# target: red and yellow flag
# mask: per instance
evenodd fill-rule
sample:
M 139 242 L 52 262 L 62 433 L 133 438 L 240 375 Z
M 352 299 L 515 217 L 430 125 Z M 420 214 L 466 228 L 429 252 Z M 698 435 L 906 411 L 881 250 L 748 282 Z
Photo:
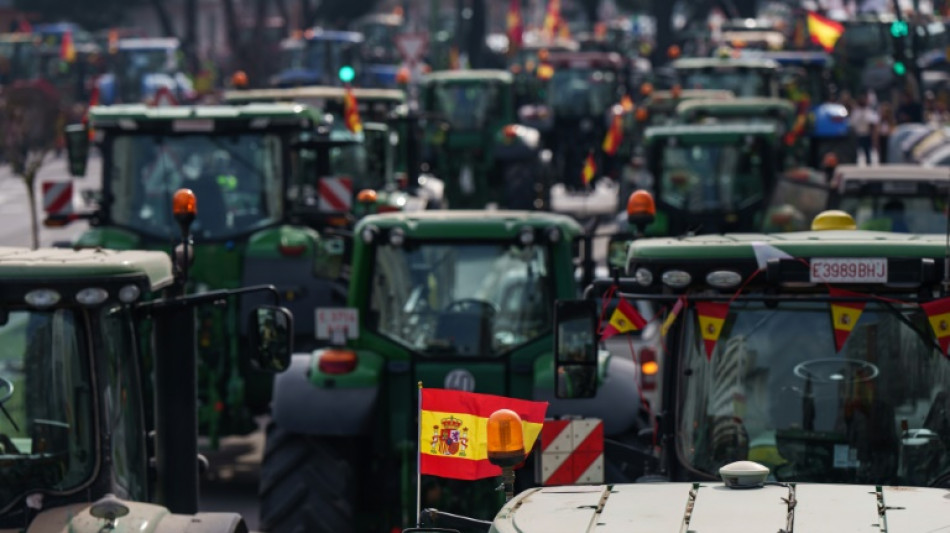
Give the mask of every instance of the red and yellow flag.
M 363 128 L 359 114 L 357 102 L 350 86 L 345 87 L 344 108 L 344 121 L 348 130 L 354 133 L 362 132 Z
M 521 0 L 510 0 L 509 6 L 506 19 L 507 25 L 508 49 L 509 55 L 520 49 L 523 43 L 523 19 L 521 13 Z
M 584 184 L 589 185 L 595 176 L 597 168 L 596 163 L 593 156 L 592 150 L 588 155 L 585 161 L 582 171 L 582 179 Z
M 620 101 L 621 107 L 625 113 L 633 112 L 635 107 L 632 98 L 628 94 L 624 94 Z
M 71 31 L 66 31 L 62 38 L 60 50 L 60 59 L 69 63 L 75 62 L 76 53 Z
M 840 351 L 854 328 L 866 304 L 863 300 L 859 302 L 831 302 L 830 306 L 832 317 L 836 351 Z M 837 298 L 862 297 L 861 294 L 837 288 L 829 287 L 829 295 Z
M 707 359 L 710 360 L 717 341 L 721 334 L 724 323 L 728 313 L 729 303 L 713 302 L 697 302 L 695 305 Z
M 611 125 L 606 134 L 602 144 L 602 149 L 606 154 L 611 156 L 615 155 L 622 141 L 623 131 L 623 124 L 622 109 L 613 114 Z
M 944 355 L 947 355 L 950 344 L 950 298 L 945 298 L 920 305 L 926 314 L 937 339 L 940 347 Z
M 108 32 L 108 43 L 107 48 L 110 55 L 116 54 L 118 51 L 119 35 L 118 30 L 114 29 L 110 29 Z
M 602 341 L 619 334 L 642 330 L 646 326 L 647 322 L 637 310 L 628 301 L 621 297 L 617 306 L 603 330 L 601 336 Z
M 560 0 L 548 0 L 547 8 L 543 24 L 543 33 L 547 38 L 552 39 L 558 35 L 558 31 L 563 22 L 560 11 Z
M 502 475 L 501 469 L 488 461 L 487 422 L 492 413 L 499 409 L 509 409 L 517 413 L 522 419 L 525 453 L 529 453 L 541 431 L 548 406 L 548 402 L 536 402 L 485 394 L 441 389 L 421 389 L 420 436 L 420 466 L 422 474 L 458 479 L 472 480 Z
M 844 28 L 842 24 L 822 16 L 813 12 L 808 12 L 807 21 L 808 31 L 812 42 L 820 45 L 828 52 L 832 51 L 836 42 L 844 32 Z

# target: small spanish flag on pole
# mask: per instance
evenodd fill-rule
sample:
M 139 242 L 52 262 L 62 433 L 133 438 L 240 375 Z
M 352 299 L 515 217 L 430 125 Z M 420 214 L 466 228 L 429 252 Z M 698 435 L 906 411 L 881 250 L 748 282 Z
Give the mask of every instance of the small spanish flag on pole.
M 945 298 L 920 305 L 926 314 L 937 339 L 943 354 L 946 356 L 950 345 L 950 298 Z
M 610 127 L 607 132 L 602 144 L 602 150 L 608 155 L 612 156 L 616 154 L 622 141 L 623 133 L 623 109 L 620 105 L 616 105 L 613 111 L 613 116 Z
M 76 57 L 76 53 L 71 31 L 66 31 L 63 35 L 61 42 L 60 53 L 60 59 L 68 63 L 74 62 Z
M 866 304 L 863 300 L 858 302 L 831 302 L 830 305 L 832 317 L 836 352 L 840 351 L 854 328 Z M 861 294 L 837 288 L 829 287 L 829 293 L 832 297 L 839 298 L 846 298 L 863 297 Z
M 548 402 L 536 402 L 491 395 L 451 390 L 425 388 L 420 390 L 419 449 L 421 474 L 467 480 L 474 480 L 502 475 L 501 468 L 490 463 L 488 457 L 487 422 L 492 413 L 500 409 L 510 409 L 521 417 L 526 456 L 530 452 L 541 431 L 548 406 Z
M 344 110 L 343 112 L 345 124 L 348 130 L 354 133 L 360 133 L 363 129 L 358 109 L 358 105 L 351 88 L 348 84 L 345 89 L 344 104 Z
M 696 302 L 695 306 L 705 350 L 707 356 L 707 360 L 711 360 L 712 353 L 719 338 L 726 318 L 728 314 L 729 304 L 718 302 Z
M 621 297 L 617 306 L 603 330 L 601 336 L 602 341 L 608 339 L 613 336 L 619 334 L 642 330 L 646 326 L 647 322 L 634 307 L 625 299 Z
M 809 35 L 812 42 L 820 45 L 828 52 L 832 51 L 836 42 L 844 32 L 844 28 L 842 24 L 822 16 L 813 12 L 808 12 L 807 17 L 807 23 Z
M 595 176 L 597 169 L 593 154 L 593 150 L 591 150 L 588 155 L 585 161 L 582 171 L 582 180 L 585 185 L 589 185 Z

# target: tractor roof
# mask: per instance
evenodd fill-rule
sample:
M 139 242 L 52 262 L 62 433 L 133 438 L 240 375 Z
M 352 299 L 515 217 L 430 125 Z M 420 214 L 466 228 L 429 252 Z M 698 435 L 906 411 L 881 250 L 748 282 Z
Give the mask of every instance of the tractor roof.
M 449 70 L 433 72 L 425 75 L 421 78 L 423 83 L 443 82 L 454 82 L 481 81 L 485 80 L 496 81 L 503 83 L 512 83 L 513 77 L 511 73 L 505 70 L 487 69 L 477 69 L 475 70 Z
M 831 55 L 825 52 L 819 51 L 775 51 L 743 50 L 742 57 L 766 59 L 773 60 L 783 66 L 806 66 L 813 65 L 825 67 L 833 66 L 834 61 Z
M 231 103 L 258 102 L 302 102 L 315 99 L 343 101 L 345 94 L 344 87 L 322 86 L 309 86 L 296 88 L 278 88 L 247 90 L 238 90 L 226 91 L 224 95 L 225 101 Z M 399 104 L 406 101 L 406 95 L 403 90 L 395 89 L 361 88 L 352 88 L 353 94 L 357 101 L 365 100 L 388 101 Z
M 692 69 L 727 68 L 766 69 L 774 70 L 778 68 L 778 63 L 769 59 L 741 57 L 740 58 L 724 57 L 726 58 L 707 57 L 705 58 L 684 58 L 676 60 L 671 64 L 676 71 Z
M 162 49 L 175 50 L 179 48 L 180 44 L 178 38 L 123 38 L 118 40 L 118 49 L 123 50 L 154 49 Z
M 755 111 L 757 115 L 764 115 L 776 110 L 789 115 L 795 112 L 795 105 L 791 101 L 780 98 L 754 97 L 744 97 L 731 99 L 693 99 L 679 103 L 676 109 L 678 115 L 687 115 L 691 113 L 705 112 L 712 115 L 729 115 L 746 114 L 750 111 Z
M 908 164 L 884 164 L 886 165 L 863 167 L 856 165 L 839 165 L 836 169 L 831 185 L 833 189 L 844 187 L 849 182 L 927 182 L 944 187 L 950 186 L 950 168 L 944 166 L 932 167 L 926 167 Z
M 355 230 L 355 234 L 359 235 L 363 228 L 371 225 L 383 229 L 402 227 L 408 237 L 435 239 L 501 239 L 516 238 L 524 227 L 544 229 L 557 226 L 568 241 L 581 233 L 583 228 L 571 217 L 559 214 L 535 211 L 479 210 L 436 210 L 405 213 L 391 213 L 369 216 L 362 219 Z
M 620 70 L 623 66 L 623 59 L 621 55 L 613 52 L 584 51 L 586 52 L 554 52 L 550 53 L 548 61 L 553 68 L 572 69 L 591 69 L 595 68 Z
M 41 279 L 52 285 L 58 281 L 69 282 L 81 281 L 85 276 L 99 278 L 112 276 L 143 275 L 147 277 L 152 290 L 160 289 L 171 284 L 174 280 L 171 261 L 167 253 L 148 251 L 119 251 L 103 249 L 79 249 L 47 248 L 35 250 L 24 248 L 0 247 L 0 280 Z
M 680 91 L 679 97 L 674 98 L 671 90 L 658 90 L 653 92 L 647 99 L 644 105 L 648 106 L 661 104 L 666 105 L 673 101 L 679 102 L 692 99 L 717 100 L 734 99 L 735 95 L 732 91 L 713 89 L 685 89 Z
M 666 138 L 675 137 L 681 139 L 698 141 L 740 138 L 751 135 L 758 136 L 778 136 L 778 130 L 777 125 L 769 123 L 751 123 L 705 124 L 669 125 L 648 127 L 645 133 L 646 142 L 650 142 L 659 138 Z
M 91 124 L 98 128 L 115 128 L 132 131 L 140 131 L 144 128 L 166 130 L 175 133 L 212 132 L 221 127 L 253 130 L 290 129 L 309 129 L 318 118 L 312 108 L 301 104 L 283 103 L 252 103 L 247 105 L 231 106 L 218 105 L 154 107 L 141 104 L 98 106 L 90 108 L 89 115 Z

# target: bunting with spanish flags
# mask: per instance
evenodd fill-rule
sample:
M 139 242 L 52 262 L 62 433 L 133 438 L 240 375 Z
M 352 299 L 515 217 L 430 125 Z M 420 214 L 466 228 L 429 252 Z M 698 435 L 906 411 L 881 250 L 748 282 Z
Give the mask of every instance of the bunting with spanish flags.
M 76 53 L 71 31 L 66 31 L 63 35 L 60 48 L 60 59 L 68 63 L 74 62 L 76 57 Z
M 508 44 L 508 52 L 510 56 L 522 47 L 523 43 L 523 34 L 524 28 L 523 19 L 521 13 L 521 0 L 510 0 L 506 20 Z
M 354 133 L 362 132 L 363 128 L 359 114 L 357 102 L 351 87 L 348 84 L 345 89 L 344 104 L 344 109 L 343 113 L 344 117 L 344 122 L 348 130 Z
M 612 156 L 616 154 L 622 141 L 623 131 L 623 126 L 622 107 L 613 113 L 611 124 L 606 134 L 602 144 L 602 150 L 608 155 Z
M 681 295 L 676 301 L 663 323 L 661 327 L 661 336 L 665 338 L 685 305 L 686 301 L 686 297 Z
M 593 179 L 596 173 L 597 169 L 595 159 L 594 161 L 593 151 L 590 151 L 586 159 L 582 171 L 582 180 L 585 185 L 589 185 Z
M 944 298 L 920 305 L 923 309 L 934 332 L 942 352 L 946 357 L 948 354 L 948 346 L 950 346 L 950 298 Z
M 492 395 L 452 390 L 423 388 L 420 392 L 420 422 L 419 449 L 421 474 L 467 480 L 472 480 L 502 475 L 501 468 L 491 464 L 488 459 L 487 422 L 492 413 L 500 409 L 510 409 L 521 417 L 525 450 L 526 454 L 530 452 L 542 429 L 548 403 L 531 401 Z
M 836 352 L 840 352 L 842 348 L 859 319 L 867 302 L 863 301 L 855 302 L 831 302 L 830 305 L 833 327 Z M 832 287 L 828 288 L 830 296 L 837 298 L 847 298 L 864 297 L 861 294 Z
M 606 340 L 616 335 L 641 330 L 646 326 L 647 322 L 637 310 L 625 299 L 621 297 L 607 324 L 604 328 L 601 335 L 601 341 Z
M 716 344 L 722 332 L 723 325 L 728 314 L 729 304 L 720 302 L 696 302 L 695 306 L 698 318 L 701 333 L 704 343 L 707 360 L 711 360 L 712 354 Z
M 821 46 L 828 52 L 832 51 L 836 42 L 844 32 L 843 25 L 835 21 L 822 16 L 814 12 L 808 12 L 807 19 L 808 32 L 812 42 Z

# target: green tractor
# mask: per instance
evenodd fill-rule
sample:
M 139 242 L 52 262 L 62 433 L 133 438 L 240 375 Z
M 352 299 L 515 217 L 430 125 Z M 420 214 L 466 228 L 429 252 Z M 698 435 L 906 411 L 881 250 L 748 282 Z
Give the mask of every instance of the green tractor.
M 237 291 L 221 290 L 199 295 L 182 295 L 184 268 L 174 268 L 168 253 L 137 251 L 2 248 L 0 252 L 0 462 L 0 530 L 26 532 L 169 531 L 247 533 L 242 517 L 234 513 L 197 513 L 199 469 L 204 460 L 198 455 L 196 390 L 195 313 L 198 306 L 217 304 L 242 294 L 263 290 L 276 299 L 273 287 L 248 287 Z M 267 371 L 283 371 L 289 364 L 293 331 L 292 316 L 283 308 L 263 305 L 249 311 L 249 363 Z
M 290 309 L 301 319 L 295 343 L 302 348 L 317 346 L 312 319 L 315 307 L 345 303 L 345 281 L 341 279 L 347 238 L 304 226 L 300 196 L 293 196 L 296 170 L 292 147 L 302 135 L 316 129 L 317 120 L 306 106 L 287 104 L 256 104 L 237 107 L 214 106 L 154 108 L 139 105 L 96 107 L 90 111 L 88 127 L 93 129 L 103 160 L 100 192 L 82 216 L 92 226 L 71 245 L 82 248 L 174 250 L 177 235 L 169 220 L 169 194 L 181 186 L 195 191 L 201 208 L 194 229 L 195 252 L 188 289 L 189 294 L 265 283 L 275 285 Z M 251 370 L 242 354 L 247 332 L 235 309 L 208 308 L 201 311 L 198 321 L 200 416 L 202 434 L 211 437 L 214 446 L 221 435 L 248 433 L 258 427 L 252 417 L 267 410 L 271 396 L 271 382 Z M 86 127 L 71 127 L 68 133 L 71 169 L 75 176 L 84 176 L 89 143 Z M 242 298 L 242 307 L 254 306 L 255 296 Z M 227 338 L 229 342 L 213 342 L 217 338 Z
M 274 533 L 289 531 L 389 531 L 415 523 L 416 453 L 420 435 L 416 420 L 417 382 L 427 387 L 454 389 L 549 401 L 548 417 L 573 415 L 603 419 L 604 440 L 603 480 L 633 480 L 643 465 L 643 454 L 634 451 L 638 430 L 647 425 L 635 387 L 641 375 L 629 355 L 601 359 L 602 393 L 592 402 L 560 402 L 553 397 L 552 309 L 555 299 L 576 297 L 574 248 L 590 242 L 577 222 L 565 215 L 519 211 L 429 211 L 417 213 L 393 213 L 364 217 L 356 227 L 348 310 L 318 310 L 319 329 L 350 340 L 310 354 L 295 354 L 290 369 L 274 381 L 274 401 L 261 472 L 261 528 Z M 421 487 L 424 504 L 490 517 L 501 502 L 486 484 L 423 477 Z M 527 464 L 522 477 L 529 485 L 543 469 Z
M 482 208 L 490 204 L 510 209 L 537 209 L 545 206 L 549 184 L 546 169 L 550 162 L 543 160 L 539 131 L 517 123 L 512 74 L 501 70 L 458 70 L 429 73 L 421 81 L 421 110 L 426 124 L 423 145 L 423 158 L 432 173 L 445 182 L 445 198 L 449 208 Z

